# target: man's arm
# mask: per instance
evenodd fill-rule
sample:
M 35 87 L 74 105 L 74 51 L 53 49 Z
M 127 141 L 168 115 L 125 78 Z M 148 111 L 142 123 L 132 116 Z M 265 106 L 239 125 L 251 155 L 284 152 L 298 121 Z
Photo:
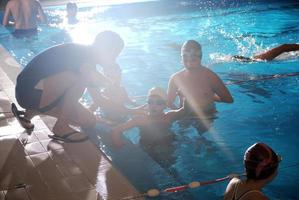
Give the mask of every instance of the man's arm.
M 183 102 L 183 104 L 181 108 L 175 110 L 171 110 L 166 113 L 167 116 L 170 121 L 172 122 L 176 120 L 177 120 L 182 117 L 186 114 L 185 99 L 184 97 Z
M 95 66 L 92 66 L 87 64 L 80 67 L 80 73 L 82 78 L 82 82 L 85 82 L 87 89 L 92 98 L 94 103 L 97 107 L 99 105 L 110 106 L 108 107 L 112 106 L 112 102 L 110 101 L 106 98 L 102 96 L 100 92 L 100 88 L 104 86 L 111 85 L 112 83 L 110 80 L 101 73 L 96 70 Z
M 103 74 L 97 71 L 95 66 L 87 64 L 80 66 L 80 73 L 84 80 L 83 80 L 86 84 L 90 86 L 95 87 L 105 86 L 112 85 L 112 81 Z
M 3 26 L 7 26 L 9 23 L 9 17 L 11 13 L 11 9 L 10 6 L 11 8 L 10 2 L 8 2 L 5 8 L 5 9 L 3 17 L 3 21 L 2 22 Z
M 214 101 L 228 103 L 233 103 L 233 98 L 230 93 L 229 91 L 220 78 L 213 72 L 210 73 L 210 78 L 212 87 L 215 94 L 214 97 Z
M 174 103 L 175 99 L 177 95 L 177 87 L 175 83 L 175 76 L 171 76 L 171 77 L 168 84 L 167 97 L 167 103 L 168 107 L 172 109 L 176 109 L 176 108 L 173 103 Z

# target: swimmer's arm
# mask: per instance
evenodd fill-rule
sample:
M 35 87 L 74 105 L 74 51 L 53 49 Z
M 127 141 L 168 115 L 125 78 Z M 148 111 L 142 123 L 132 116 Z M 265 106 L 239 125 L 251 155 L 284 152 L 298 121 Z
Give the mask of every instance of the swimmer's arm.
M 177 95 L 177 91 L 178 89 L 175 83 L 175 78 L 176 77 L 172 76 L 169 81 L 167 92 L 167 103 L 168 107 L 172 109 L 176 109 L 176 106 L 174 104 L 175 99 Z
M 5 11 L 3 17 L 3 21 L 2 22 L 3 26 L 8 26 L 9 24 L 9 17 L 11 13 L 10 5 L 9 1 L 6 6 Z
M 139 105 L 134 101 L 134 100 L 129 97 L 127 92 L 125 88 L 119 85 L 116 86 L 119 88 L 119 93 L 122 95 L 120 95 L 125 103 L 132 105 L 136 107 Z
M 42 22 L 47 24 L 48 22 L 47 17 L 44 12 L 42 7 L 39 1 L 37 1 L 38 13 L 38 19 Z
M 87 88 L 88 92 L 92 98 L 93 102 L 93 106 L 92 104 L 91 108 L 105 107 L 106 108 L 113 108 L 115 107 L 115 103 L 102 95 L 101 94 L 98 88 L 93 87 L 89 87 Z M 119 112 L 127 112 L 127 109 L 124 107 L 119 107 Z
M 146 115 L 148 111 L 147 108 L 147 104 L 145 104 L 131 108 L 128 108 L 128 113 L 132 115 Z
M 299 50 L 299 44 L 283 44 L 281 45 L 261 54 L 254 56 L 254 59 L 258 59 L 270 61 L 272 60 L 281 54 L 285 52 L 295 51 Z
M 95 66 L 87 64 L 85 64 L 81 66 L 79 72 L 83 78 L 83 81 L 90 87 L 95 87 L 99 88 L 101 86 L 106 86 L 114 84 L 112 82 L 112 81 L 103 74 L 97 71 Z
M 140 119 L 137 119 L 140 117 L 136 117 L 134 118 L 133 118 L 124 123 L 119 125 L 111 130 L 113 131 L 111 132 L 116 132 L 120 134 L 121 134 L 125 131 L 140 125 L 140 121 L 141 123 Z
M 140 114 L 140 111 L 139 113 L 136 111 L 126 107 L 123 105 L 116 105 L 116 103 L 110 99 L 102 95 L 99 89 L 94 87 L 88 87 L 87 89 L 89 93 L 93 100 L 93 104 L 91 105 L 90 110 L 92 112 L 99 107 L 100 107 L 112 110 L 116 110 L 116 108 L 119 113 L 132 114 Z
M 177 120 L 182 117 L 186 114 L 185 99 L 183 99 L 183 104 L 181 108 L 175 110 L 171 110 L 166 113 L 167 116 L 169 117 L 170 121 L 173 121 Z
M 123 141 L 121 135 L 122 137 L 123 132 L 130 129 L 138 126 L 142 124 L 142 119 L 137 117 L 132 119 L 124 123 L 117 126 L 118 127 L 113 128 L 111 133 L 112 141 L 113 145 L 116 147 L 122 147 L 123 145 Z
M 210 77 L 211 83 L 211 85 L 213 89 L 214 93 L 214 101 L 218 102 L 231 103 L 233 102 L 233 98 L 230 93 L 229 91 L 222 81 L 217 75 L 212 72 L 211 73 Z

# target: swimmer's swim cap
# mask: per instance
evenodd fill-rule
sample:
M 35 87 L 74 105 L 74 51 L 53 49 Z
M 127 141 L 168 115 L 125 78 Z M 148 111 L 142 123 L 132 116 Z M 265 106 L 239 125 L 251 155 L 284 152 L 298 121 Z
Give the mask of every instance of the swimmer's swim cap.
M 279 156 L 267 145 L 263 143 L 255 143 L 255 144 L 249 147 L 246 151 L 244 157 L 244 162 L 248 180 L 249 179 L 253 179 L 258 180 L 269 178 L 268 177 L 275 173 L 278 167 L 280 160 L 281 160 Z
M 163 88 L 159 87 L 154 87 L 150 89 L 148 95 L 149 96 L 158 96 L 162 99 L 166 101 L 167 101 L 167 94 L 165 90 Z
M 187 41 L 183 44 L 183 45 L 181 49 L 181 56 L 182 56 L 194 57 L 195 56 L 200 58 L 201 60 L 202 56 L 202 50 L 201 46 L 197 41 L 193 40 L 189 40 Z

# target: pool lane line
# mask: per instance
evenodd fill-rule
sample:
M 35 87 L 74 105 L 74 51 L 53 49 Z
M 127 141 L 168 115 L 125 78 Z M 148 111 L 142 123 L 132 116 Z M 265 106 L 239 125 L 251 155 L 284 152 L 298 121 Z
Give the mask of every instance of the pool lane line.
M 266 75 L 265 76 L 258 78 L 254 78 L 246 80 L 234 81 L 229 81 L 224 84 L 226 85 L 236 85 L 245 83 L 249 82 L 260 81 L 276 79 L 280 78 L 284 78 L 296 76 L 299 76 L 299 72 L 293 72 L 291 73 L 282 74 Z
M 191 189 L 199 187 L 213 184 L 221 182 L 237 177 L 246 176 L 246 174 L 244 173 L 239 175 L 237 174 L 232 174 L 225 176 L 226 177 L 211 180 L 203 181 L 200 182 L 196 181 L 190 183 L 185 185 L 176 186 L 164 189 L 150 189 L 146 192 L 138 195 L 125 197 L 117 200 L 130 200 L 139 199 L 145 197 L 156 197 L 164 193 L 175 193 L 183 191 L 190 188 Z M 278 169 L 281 170 L 287 169 L 293 167 L 298 167 L 299 165 L 299 163 L 297 163 Z
M 164 189 L 150 189 L 146 192 L 142 194 L 134 196 L 130 196 L 119 199 L 116 200 L 132 200 L 141 198 L 146 197 L 156 197 L 160 195 L 160 194 L 169 193 L 175 193 L 183 191 L 187 189 L 193 189 L 199 187 L 213 184 L 225 181 L 232 178 L 246 176 L 246 174 L 242 173 L 244 174 L 230 174 L 224 177 L 211 180 L 201 181 L 194 181 L 188 184 L 182 185 Z

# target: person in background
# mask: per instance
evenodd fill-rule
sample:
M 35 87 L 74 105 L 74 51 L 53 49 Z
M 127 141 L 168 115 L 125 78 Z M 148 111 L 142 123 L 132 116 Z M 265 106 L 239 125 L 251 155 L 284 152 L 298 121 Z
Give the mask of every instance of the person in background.
M 66 9 L 67 13 L 66 17 L 67 17 L 68 24 L 74 24 L 78 23 L 77 14 L 78 8 L 76 3 L 74 2 L 68 2 L 66 5 Z
M 18 37 L 16 38 L 23 37 L 29 37 L 37 34 L 37 27 L 38 21 L 42 22 L 47 23 L 47 18 L 45 14 L 39 1 L 35 0 L 9 0 L 5 8 L 3 20 L 2 24 L 7 27 L 10 23 L 9 20 L 12 15 L 14 28 L 13 36 Z
M 278 169 L 279 163 L 281 159 L 269 146 L 263 143 L 255 143 L 247 149 L 244 155 L 244 163 L 246 174 L 246 179 L 234 178 L 230 181 L 225 191 L 224 200 L 268 200 L 268 198 L 262 193 L 262 189 L 276 177 Z
M 233 56 L 232 58 L 238 61 L 243 61 L 248 62 L 264 60 L 265 61 L 270 61 L 274 59 L 278 56 L 282 54 L 282 53 L 294 51 L 299 51 L 299 44 L 282 44 L 263 53 L 258 55 L 256 55 L 251 58 L 238 55 Z

